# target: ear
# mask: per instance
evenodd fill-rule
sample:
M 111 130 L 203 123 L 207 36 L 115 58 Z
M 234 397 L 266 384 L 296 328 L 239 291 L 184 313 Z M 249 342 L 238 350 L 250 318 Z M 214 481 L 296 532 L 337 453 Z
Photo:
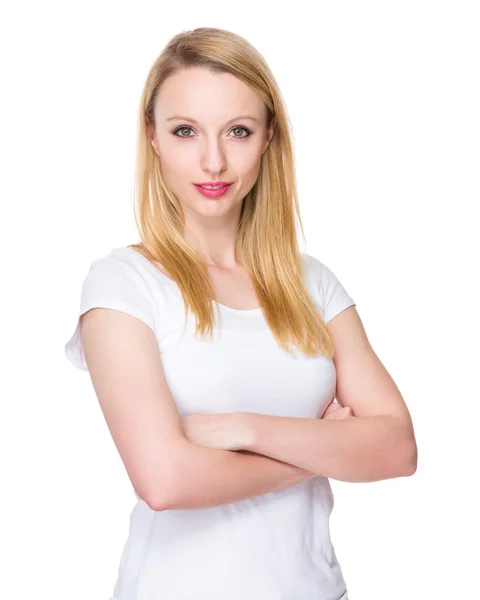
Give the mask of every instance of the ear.
M 156 154 L 159 154 L 154 131 L 151 126 L 147 125 L 147 136 Z
M 267 150 L 272 138 L 273 138 L 275 127 L 276 121 L 274 116 L 271 123 L 271 124 L 267 133 L 267 140 L 266 140 L 263 152 Z

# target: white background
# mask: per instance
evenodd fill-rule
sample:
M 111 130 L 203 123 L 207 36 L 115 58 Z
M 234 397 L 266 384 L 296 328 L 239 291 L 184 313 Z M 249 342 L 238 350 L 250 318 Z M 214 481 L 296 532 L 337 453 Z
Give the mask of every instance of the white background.
M 414 477 L 359 484 L 332 481 L 335 499 L 330 531 L 352 600 L 446 600 L 472 598 L 478 593 L 479 532 L 479 387 L 478 383 L 479 223 L 476 210 L 480 204 L 480 59 L 478 3 L 459 1 L 347 2 L 300 2 L 284 5 L 271 2 L 33 2 L 13 3 L 0 14 L 1 74 L 1 280 L 1 460 L 2 464 L 0 596 L 9 600 L 107 600 L 111 595 L 135 497 L 96 400 L 88 373 L 75 369 L 64 356 L 64 345 L 75 329 L 81 284 L 91 262 L 116 247 L 138 241 L 131 204 L 137 106 L 148 69 L 169 39 L 179 31 L 204 26 L 226 28 L 247 38 L 268 61 L 285 98 L 294 135 L 300 203 L 309 252 L 330 266 L 354 299 L 372 345 L 400 389 L 413 417 L 419 450 L 418 469 Z

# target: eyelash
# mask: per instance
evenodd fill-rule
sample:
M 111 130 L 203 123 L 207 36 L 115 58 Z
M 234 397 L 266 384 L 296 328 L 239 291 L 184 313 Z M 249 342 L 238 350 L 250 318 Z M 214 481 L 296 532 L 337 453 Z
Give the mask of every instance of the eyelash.
M 236 129 L 242 129 L 246 131 L 248 135 L 242 136 L 233 136 L 234 138 L 241 139 L 245 139 L 249 137 L 252 133 L 249 129 L 243 126 L 238 126 L 238 125 L 233 127 L 231 131 L 235 130 Z M 177 135 L 177 131 L 184 129 L 190 129 L 193 131 L 192 127 L 186 125 L 182 125 L 177 128 L 172 132 L 176 137 L 183 138 L 190 138 L 195 137 L 189 135 L 185 136 L 181 136 Z

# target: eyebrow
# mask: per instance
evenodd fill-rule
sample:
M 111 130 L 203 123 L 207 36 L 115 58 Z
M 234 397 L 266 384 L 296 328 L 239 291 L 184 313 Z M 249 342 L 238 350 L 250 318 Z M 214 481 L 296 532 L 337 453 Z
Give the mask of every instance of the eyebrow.
M 178 120 L 182 120 L 190 122 L 198 125 L 198 121 L 194 119 L 185 116 L 179 115 L 174 115 L 166 119 L 166 121 Z M 248 115 L 243 115 L 245 116 L 239 116 L 231 119 L 227 121 L 227 124 L 237 121 L 241 120 L 245 120 L 245 119 L 253 121 L 257 123 L 261 122 L 256 118 L 252 116 Z

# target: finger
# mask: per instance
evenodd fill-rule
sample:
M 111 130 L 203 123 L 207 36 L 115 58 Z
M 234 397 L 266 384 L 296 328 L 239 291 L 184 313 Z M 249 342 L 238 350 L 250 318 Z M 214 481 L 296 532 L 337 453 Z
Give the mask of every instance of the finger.
M 340 414 L 341 418 L 356 418 L 351 407 L 346 406 L 341 409 L 342 412 L 338 411 Z
M 333 412 L 340 409 L 341 408 L 336 402 L 332 401 L 328 406 L 326 410 L 323 414 L 324 416 Z
M 352 411 L 350 407 L 344 407 L 336 410 L 325 418 L 328 418 L 326 419 L 339 420 L 353 417 Z

